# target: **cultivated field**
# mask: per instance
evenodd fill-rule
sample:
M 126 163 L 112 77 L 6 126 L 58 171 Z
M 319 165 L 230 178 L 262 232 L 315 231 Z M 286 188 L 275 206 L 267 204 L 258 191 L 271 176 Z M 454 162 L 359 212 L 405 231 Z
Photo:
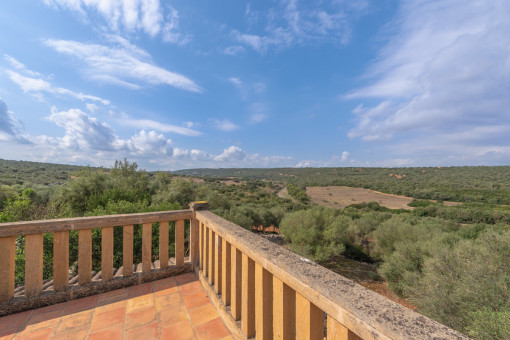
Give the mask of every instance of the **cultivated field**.
M 382 193 L 367 189 L 361 188 L 354 188 L 342 186 L 328 186 L 326 187 L 307 187 L 306 192 L 313 203 L 336 208 L 344 208 L 352 204 L 374 201 L 385 207 L 392 209 L 413 209 L 407 205 L 412 201 L 412 198 Z
M 374 201 L 385 207 L 392 209 L 404 209 L 411 210 L 414 208 L 407 206 L 413 199 L 408 197 L 388 194 L 362 188 L 356 188 L 341 186 L 327 186 L 325 187 L 307 187 L 306 192 L 313 203 L 335 208 L 344 208 L 352 204 Z M 445 205 L 452 206 L 462 204 L 457 202 L 444 202 Z

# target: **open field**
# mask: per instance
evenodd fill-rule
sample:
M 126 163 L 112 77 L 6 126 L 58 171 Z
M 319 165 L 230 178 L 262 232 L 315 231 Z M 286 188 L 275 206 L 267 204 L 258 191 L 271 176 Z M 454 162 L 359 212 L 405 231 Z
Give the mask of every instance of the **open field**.
M 402 209 L 411 210 L 414 208 L 407 206 L 414 198 L 383 193 L 367 189 L 341 186 L 327 186 L 325 187 L 306 187 L 306 193 L 314 204 L 317 204 L 340 209 L 355 204 L 374 201 L 385 207 L 392 209 Z M 458 202 L 444 202 L 445 205 L 453 206 L 463 204 Z

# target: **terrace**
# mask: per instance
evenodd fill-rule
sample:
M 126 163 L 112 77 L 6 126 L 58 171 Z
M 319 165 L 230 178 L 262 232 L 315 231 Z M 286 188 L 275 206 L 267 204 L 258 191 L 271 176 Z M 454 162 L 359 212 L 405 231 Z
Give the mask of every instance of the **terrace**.
M 11 223 L 0 224 L 0 316 L 0 339 L 49 338 L 84 338 L 239 339 L 391 339 L 468 339 L 464 335 L 397 304 L 351 281 L 258 236 L 208 211 L 206 203 L 196 202 L 187 210 L 165 212 Z M 43 233 L 54 233 L 53 281 L 43 282 Z M 15 243 L 18 236 L 25 236 L 25 286 L 15 288 Z M 78 230 L 78 277 L 69 277 L 69 234 L 70 230 Z M 113 265 L 113 227 L 123 228 L 123 245 L 122 268 L 115 269 Z M 92 272 L 92 231 L 101 228 L 101 272 Z M 133 264 L 133 225 L 142 225 L 142 263 Z M 152 254 L 152 223 L 159 223 L 159 254 Z M 175 258 L 169 258 L 169 223 L 175 224 Z

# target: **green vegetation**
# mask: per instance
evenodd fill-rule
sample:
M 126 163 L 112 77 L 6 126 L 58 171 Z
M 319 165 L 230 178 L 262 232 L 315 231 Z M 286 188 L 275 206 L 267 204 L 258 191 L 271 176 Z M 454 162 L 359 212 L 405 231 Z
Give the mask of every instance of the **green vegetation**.
M 375 280 L 384 279 L 392 290 L 418 307 L 419 312 L 477 339 L 510 339 L 510 167 L 405 168 L 401 169 L 348 168 L 294 169 L 202 169 L 176 172 L 204 176 L 202 180 L 166 172 L 153 173 L 138 169 L 136 164 L 125 161 L 116 162 L 113 169 L 61 166 L 52 164 L 0 161 L 0 222 L 39 219 L 155 211 L 187 208 L 192 200 L 207 200 L 211 211 L 249 230 L 254 226 L 278 226 L 289 246 L 295 252 L 331 267 L 343 257 L 372 263 L 379 268 L 368 275 Z M 312 205 L 306 193 L 307 185 L 343 185 L 366 188 L 414 197 L 411 210 L 385 208 L 374 202 L 355 204 L 343 209 L 334 209 Z M 18 237 L 16 243 L 16 284 L 24 282 L 24 237 Z M 52 276 L 52 234 L 44 234 L 44 279 Z M 114 227 L 114 266 L 120 266 L 122 258 L 122 227 Z M 93 232 L 93 270 L 100 270 L 101 231 L 96 228 Z M 78 235 L 74 230 L 70 235 L 70 267 L 76 269 Z M 141 227 L 135 226 L 135 261 L 141 261 Z M 159 225 L 153 224 L 153 247 L 157 255 Z M 277 194 L 285 187 L 292 199 L 279 198 Z M 458 206 L 443 205 L 445 200 L 466 202 Z M 174 242 L 172 231 L 169 250 L 173 254 Z
M 299 187 L 333 185 L 365 188 L 398 195 L 402 195 L 419 199 L 430 199 L 442 201 L 476 202 L 510 205 L 510 166 L 478 166 L 476 167 L 441 167 L 433 168 L 429 167 L 405 168 L 284 168 L 262 169 L 196 169 L 176 171 L 176 174 L 200 177 L 219 178 L 236 178 L 242 180 L 269 180 L 286 183 L 291 183 Z

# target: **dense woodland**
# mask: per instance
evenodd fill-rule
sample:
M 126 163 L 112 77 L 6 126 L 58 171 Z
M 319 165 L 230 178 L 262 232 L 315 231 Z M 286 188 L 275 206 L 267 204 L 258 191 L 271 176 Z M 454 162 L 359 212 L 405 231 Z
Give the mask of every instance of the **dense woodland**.
M 0 222 L 67 217 L 153 211 L 186 208 L 192 200 L 207 200 L 213 212 L 250 230 L 254 226 L 279 226 L 289 248 L 326 266 L 341 257 L 374 263 L 378 271 L 373 276 L 374 281 L 384 279 L 392 290 L 418 307 L 419 312 L 477 339 L 510 339 L 510 167 L 399 168 L 241 169 L 203 169 L 175 172 L 147 172 L 126 160 L 115 163 L 114 169 L 76 167 L 50 164 L 0 160 Z M 415 210 L 391 210 L 373 202 L 352 205 L 343 209 L 333 209 L 311 204 L 305 190 L 307 185 L 341 185 L 367 188 L 416 198 L 411 204 Z M 23 283 L 24 269 L 24 238 L 17 239 L 16 278 L 18 284 Z M 52 235 L 47 233 L 44 237 L 45 279 L 52 276 Z M 94 229 L 93 234 L 94 270 L 100 270 L 100 231 Z M 122 264 L 122 237 L 120 228 L 115 228 L 115 266 Z M 76 269 L 77 249 L 77 235 L 71 232 L 70 267 Z M 135 254 L 141 254 L 141 228 L 135 229 Z M 153 247 L 158 247 L 158 224 L 153 227 Z M 442 200 L 467 202 L 459 206 L 444 206 Z M 277 197 L 282 188 L 287 188 L 290 199 Z M 169 247 L 173 251 L 173 239 Z M 182 175 L 203 177 L 190 178 Z

